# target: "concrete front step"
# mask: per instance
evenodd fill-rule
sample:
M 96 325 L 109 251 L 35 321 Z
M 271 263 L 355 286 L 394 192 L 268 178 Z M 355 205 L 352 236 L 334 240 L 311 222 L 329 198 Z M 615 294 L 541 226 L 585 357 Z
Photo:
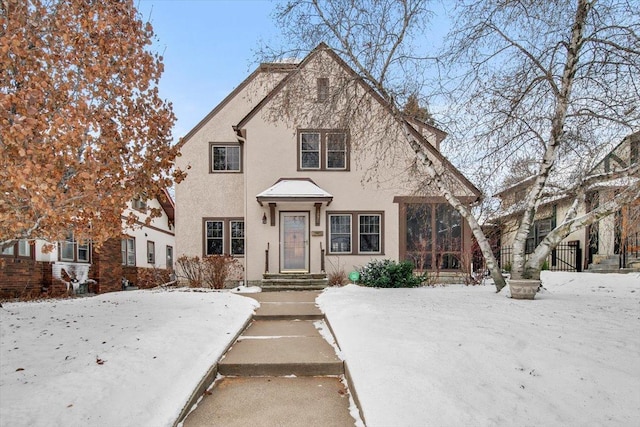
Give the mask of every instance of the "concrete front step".
M 301 280 L 319 280 L 326 279 L 327 277 L 326 273 L 263 273 L 263 280 Z
M 259 308 L 258 308 L 253 316 L 254 320 L 319 320 L 324 318 L 323 314 L 315 304 L 316 303 L 298 303 L 262 302 Z
M 347 391 L 338 377 L 316 377 L 282 378 L 266 377 L 232 378 L 226 377 L 216 382 L 211 394 L 204 397 L 197 407 L 184 422 L 184 427 L 224 426 L 231 427 L 259 426 L 264 427 L 322 426 L 331 427 L 354 426 L 354 421 L 349 412 L 349 399 Z
M 300 284 L 284 283 L 280 284 L 276 283 L 267 283 L 263 282 L 260 286 L 263 292 L 270 292 L 293 291 L 323 290 L 329 285 L 325 283 L 321 284 L 316 284 L 304 283 Z
M 289 375 L 304 376 L 329 375 L 340 375 L 344 373 L 344 366 L 329 343 L 320 336 L 312 337 L 305 336 L 285 337 L 241 337 L 233 346 L 219 363 L 218 368 L 220 374 L 228 376 L 285 376 Z

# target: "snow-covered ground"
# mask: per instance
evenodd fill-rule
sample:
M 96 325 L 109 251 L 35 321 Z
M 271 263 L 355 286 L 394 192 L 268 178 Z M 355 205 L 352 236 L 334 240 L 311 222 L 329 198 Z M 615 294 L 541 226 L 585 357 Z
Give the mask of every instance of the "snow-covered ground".
M 542 280 L 546 289 L 532 301 L 514 300 L 506 297 L 507 293 L 496 294 L 493 286 L 454 286 L 412 289 L 372 289 L 354 286 L 327 289 L 318 300 L 332 327 L 351 372 L 367 426 L 640 426 L 640 274 L 543 273 Z
M 0 426 L 170 426 L 174 422 L 196 386 L 252 313 L 257 304 L 254 300 L 229 293 L 177 291 L 138 291 L 111 293 L 89 298 L 25 303 L 4 303 L 0 311 Z
M 318 300 L 325 311 L 351 371 L 368 426 L 452 426 L 456 425 L 616 426 L 640 426 L 640 275 L 543 273 L 543 285 L 547 288 L 532 301 L 511 300 L 505 292 L 496 295 L 494 286 L 454 286 L 413 289 L 372 289 L 353 286 L 327 289 Z M 0 426 L 167 426 L 174 421 L 196 385 L 251 314 L 257 302 L 231 293 L 179 291 L 125 291 L 87 298 L 26 303 L 4 303 L 0 311 Z

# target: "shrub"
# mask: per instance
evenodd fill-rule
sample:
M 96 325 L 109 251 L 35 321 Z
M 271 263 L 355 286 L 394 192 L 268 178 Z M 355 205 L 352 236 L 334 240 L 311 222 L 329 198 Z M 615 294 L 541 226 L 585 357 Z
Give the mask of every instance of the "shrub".
M 177 265 L 176 273 L 178 277 L 186 279 L 190 287 L 202 287 L 202 269 L 199 256 L 190 257 L 185 255 L 183 255 L 176 259 L 176 267 Z
M 327 278 L 328 280 L 328 284 L 331 286 L 341 286 L 345 285 L 348 281 L 347 275 L 344 270 L 337 270 L 339 271 L 334 271 L 329 273 Z
M 203 284 L 208 287 L 216 289 L 223 289 L 228 278 L 241 278 L 242 266 L 234 257 L 227 255 L 212 255 L 203 257 L 202 262 L 202 272 Z
M 241 278 L 241 274 L 243 270 L 242 265 L 234 258 L 228 255 L 216 255 L 206 256 L 201 259 L 198 256 L 190 257 L 183 255 L 176 260 L 177 272 L 178 277 L 186 279 L 189 287 L 207 287 L 216 289 L 220 289 L 224 288 L 225 282 L 231 278 Z
M 414 275 L 413 270 L 413 264 L 408 261 L 397 263 L 393 260 L 385 259 L 383 260 L 372 260 L 365 266 L 359 270 L 360 276 L 359 283 L 369 287 L 388 288 L 410 288 L 420 286 L 426 279 L 426 274 Z

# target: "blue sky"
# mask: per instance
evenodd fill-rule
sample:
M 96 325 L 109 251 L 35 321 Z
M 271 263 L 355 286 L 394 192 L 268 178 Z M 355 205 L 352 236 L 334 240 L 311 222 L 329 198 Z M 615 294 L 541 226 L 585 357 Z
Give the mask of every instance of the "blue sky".
M 197 124 L 210 111 L 254 70 L 260 62 L 256 52 L 261 42 L 267 43 L 278 41 L 280 32 L 271 16 L 279 0 L 135 0 L 144 21 L 151 20 L 157 39 L 154 49 L 164 56 L 165 71 L 160 83 L 160 92 L 162 97 L 172 102 L 177 119 L 173 134 L 175 142 Z M 448 22 L 440 11 L 438 17 L 432 20 L 429 33 L 424 39 L 425 46 L 437 44 L 446 29 Z M 431 3 L 431 7 L 439 11 L 448 0 Z
M 172 102 L 177 119 L 173 134 L 175 140 L 184 135 L 253 71 L 259 62 L 255 53 L 260 40 L 274 40 L 279 33 L 271 17 L 276 3 L 263 0 L 238 0 L 234 1 L 220 0 L 137 0 L 136 4 L 144 20 L 151 20 L 158 41 L 153 48 L 164 56 L 165 71 L 160 83 L 160 92 L 162 97 Z

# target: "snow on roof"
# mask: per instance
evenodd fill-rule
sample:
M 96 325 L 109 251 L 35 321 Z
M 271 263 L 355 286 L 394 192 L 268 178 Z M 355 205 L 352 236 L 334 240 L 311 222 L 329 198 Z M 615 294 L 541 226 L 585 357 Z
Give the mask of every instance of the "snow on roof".
M 327 201 L 328 204 L 334 199 L 332 195 L 318 186 L 309 179 L 281 179 L 272 186 L 260 193 L 256 196 L 259 203 L 266 201 Z

